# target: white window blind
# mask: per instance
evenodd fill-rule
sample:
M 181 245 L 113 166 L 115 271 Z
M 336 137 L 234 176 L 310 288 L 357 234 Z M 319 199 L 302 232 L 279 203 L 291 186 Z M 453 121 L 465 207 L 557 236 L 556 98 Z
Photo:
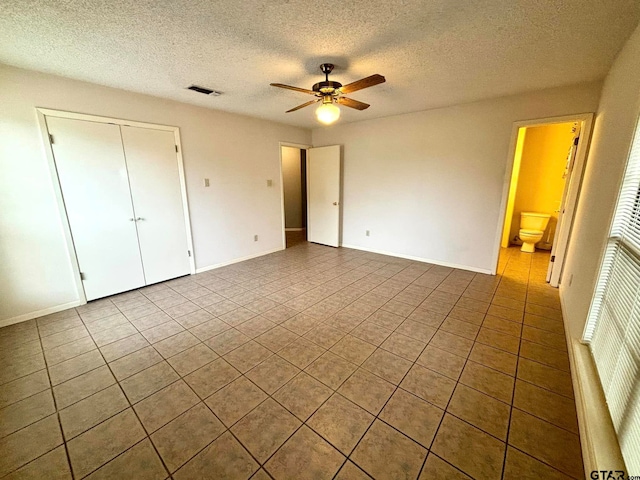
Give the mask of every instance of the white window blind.
M 588 342 L 598 371 L 609 409 L 629 475 L 640 475 L 640 126 L 637 125 L 612 225 L 583 339 Z

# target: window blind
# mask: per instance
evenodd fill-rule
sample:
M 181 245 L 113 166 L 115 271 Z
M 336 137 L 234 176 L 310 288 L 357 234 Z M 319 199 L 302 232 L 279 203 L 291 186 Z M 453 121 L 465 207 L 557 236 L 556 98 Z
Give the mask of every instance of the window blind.
M 584 334 L 584 339 L 590 346 L 629 475 L 640 475 L 640 127 L 637 125 L 610 232 Z

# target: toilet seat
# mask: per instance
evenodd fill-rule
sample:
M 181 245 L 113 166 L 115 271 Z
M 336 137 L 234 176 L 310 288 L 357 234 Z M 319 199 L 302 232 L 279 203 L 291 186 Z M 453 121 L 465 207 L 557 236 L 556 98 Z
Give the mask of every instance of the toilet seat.
M 520 232 L 521 234 L 530 235 L 540 235 L 544 234 L 544 231 L 539 230 L 535 230 L 521 229 Z

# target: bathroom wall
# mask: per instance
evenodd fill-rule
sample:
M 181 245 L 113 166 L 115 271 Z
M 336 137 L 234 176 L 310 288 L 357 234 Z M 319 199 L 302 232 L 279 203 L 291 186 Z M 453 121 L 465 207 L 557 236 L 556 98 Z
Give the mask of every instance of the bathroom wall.
M 574 137 L 572 130 L 574 122 L 527 128 L 522 155 L 511 224 L 510 239 L 512 243 L 520 228 L 520 212 L 530 212 L 549 213 L 551 217 L 543 238 L 537 247 L 550 249 L 555 232 L 560 204 L 565 183 L 563 176 L 569 151 Z
M 505 248 L 509 247 L 511 239 L 511 229 L 516 195 L 521 163 L 523 152 L 527 129 L 525 127 L 521 127 L 518 131 L 510 184 L 506 211 L 501 243 L 501 247 Z

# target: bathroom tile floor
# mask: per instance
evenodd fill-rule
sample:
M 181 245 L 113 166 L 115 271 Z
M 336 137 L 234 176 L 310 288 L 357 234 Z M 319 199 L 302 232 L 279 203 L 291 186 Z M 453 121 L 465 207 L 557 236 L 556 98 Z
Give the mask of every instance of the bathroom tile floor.
M 177 479 L 207 478 L 302 479 L 461 479 L 584 478 L 568 359 L 557 291 L 544 283 L 548 253 L 524 254 L 513 248 L 501 252 L 498 277 L 341 248 L 335 249 L 304 242 L 284 251 L 215 270 L 132 291 L 55 314 L 0 329 L 0 478 Z

